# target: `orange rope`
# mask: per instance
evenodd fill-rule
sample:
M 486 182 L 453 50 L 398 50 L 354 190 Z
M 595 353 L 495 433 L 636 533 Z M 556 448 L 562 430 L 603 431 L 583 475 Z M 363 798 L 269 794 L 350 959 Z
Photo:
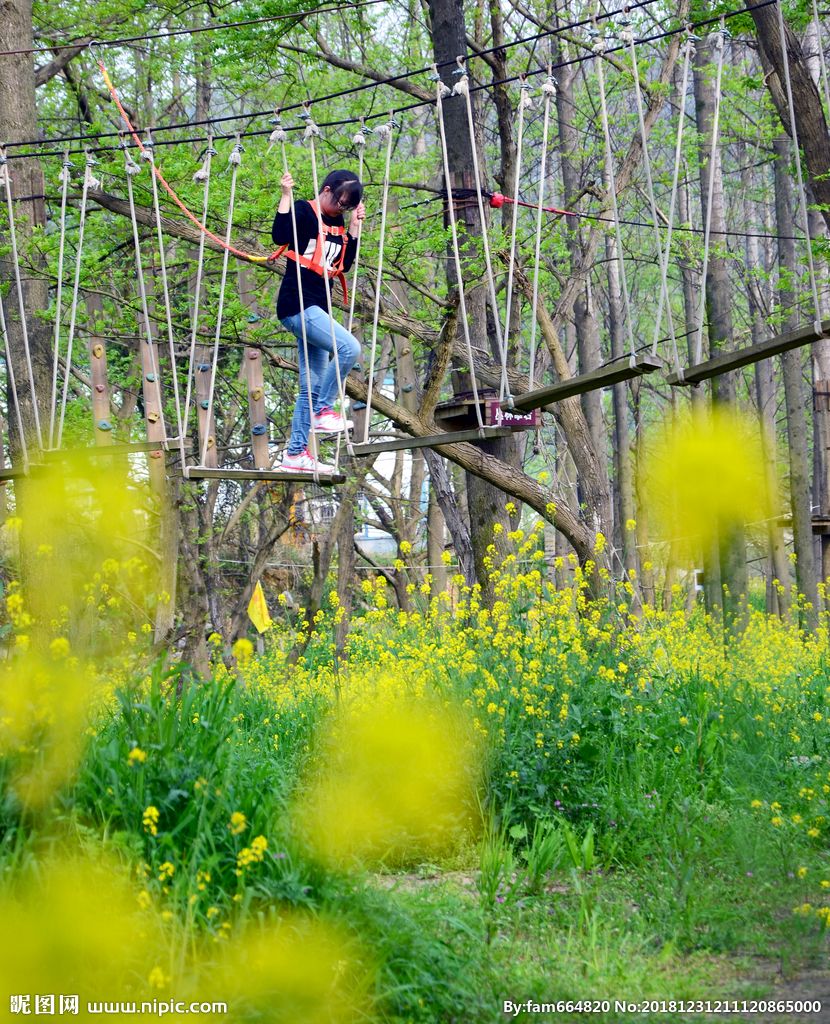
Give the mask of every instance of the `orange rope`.
M 152 171 L 174 202 L 190 221 L 196 225 L 200 231 L 219 245 L 234 255 L 254 263 L 263 264 L 269 261 L 272 257 L 259 256 L 236 249 L 211 231 L 192 213 L 165 179 L 153 161 L 151 161 Z M 114 86 L 102 61 L 96 58 L 107 88 L 121 115 L 132 137 L 142 153 L 147 152 L 147 147 L 143 144 L 131 122 L 121 102 Z

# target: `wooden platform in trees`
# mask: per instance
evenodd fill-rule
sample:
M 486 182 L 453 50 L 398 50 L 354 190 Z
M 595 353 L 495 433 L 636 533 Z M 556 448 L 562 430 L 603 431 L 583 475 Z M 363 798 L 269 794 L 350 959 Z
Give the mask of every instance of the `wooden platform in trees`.
M 662 367 L 662 360 L 649 354 L 635 358 L 633 362 L 629 359 L 616 361 L 589 372 L 513 397 L 513 407 L 520 411 L 529 411 L 579 395 L 611 386 L 656 371 Z
M 187 480 L 223 480 L 232 481 L 236 480 L 278 482 L 300 482 L 322 486 L 331 486 L 344 483 L 346 479 L 345 474 L 319 474 L 316 478 L 312 473 L 271 469 L 246 469 L 227 467 L 212 467 L 194 466 L 185 468 L 184 473 Z
M 504 427 L 484 427 L 483 429 L 473 428 L 465 430 L 450 432 L 446 432 L 418 437 L 413 436 L 386 441 L 357 444 L 353 446 L 353 452 L 355 456 L 364 457 L 388 451 L 406 450 L 427 447 L 437 447 L 443 445 L 461 442 L 471 442 L 507 436 L 513 433 L 511 429 Z
M 813 343 L 830 334 L 830 320 L 826 320 L 821 323 L 821 333 L 815 324 L 772 337 L 765 341 L 730 352 L 722 353 L 708 360 L 684 370 L 682 375 L 675 373 L 668 376 L 668 383 L 677 386 L 690 386 L 699 384 L 706 380 L 783 353 L 802 346 Z

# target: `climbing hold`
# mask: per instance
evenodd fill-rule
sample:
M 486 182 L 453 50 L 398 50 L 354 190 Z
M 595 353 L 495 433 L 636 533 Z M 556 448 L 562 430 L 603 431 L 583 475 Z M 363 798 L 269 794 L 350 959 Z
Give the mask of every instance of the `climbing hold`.
M 251 431 L 254 436 L 264 436 L 267 432 L 267 425 L 263 423 L 258 423 L 253 426 Z
M 154 459 L 160 459 L 164 453 L 160 450 L 156 450 L 151 452 L 150 453 L 150 457 Z
M 248 352 L 248 358 L 251 360 L 255 360 L 259 357 L 259 353 L 257 350 L 249 349 Z
M 504 204 L 505 200 L 505 196 L 503 194 L 496 192 L 491 195 L 490 198 L 489 203 L 492 208 L 501 208 Z
M 205 399 L 202 399 L 199 404 L 201 409 L 206 410 L 209 408 L 209 400 Z
M 199 363 L 198 368 L 199 372 L 209 372 L 211 368 L 210 364 L 206 363 Z
M 264 393 L 262 387 L 257 387 L 251 390 L 250 396 L 253 401 L 258 401 L 262 399 Z
M 105 350 L 103 345 L 97 342 L 92 348 L 92 354 L 95 358 L 99 358 L 103 357 Z
M 150 423 L 154 423 L 158 422 L 160 418 L 160 414 L 156 411 L 152 411 L 147 413 L 147 419 Z
M 106 420 L 102 420 L 98 422 L 97 426 L 99 430 L 107 432 L 111 431 L 113 429 L 112 425 Z
M 207 440 L 207 447 L 210 448 L 214 447 L 215 443 L 215 438 L 211 435 L 210 435 Z
M 156 380 L 155 374 L 151 373 L 148 373 L 145 378 L 147 382 L 154 383 Z
M 414 384 L 408 383 L 402 387 L 403 393 L 411 393 L 414 389 Z
M 100 394 L 105 392 L 106 389 L 104 384 L 96 384 L 95 387 L 96 392 Z
M 256 313 L 251 313 L 248 318 L 248 323 L 253 324 L 261 321 L 261 316 Z

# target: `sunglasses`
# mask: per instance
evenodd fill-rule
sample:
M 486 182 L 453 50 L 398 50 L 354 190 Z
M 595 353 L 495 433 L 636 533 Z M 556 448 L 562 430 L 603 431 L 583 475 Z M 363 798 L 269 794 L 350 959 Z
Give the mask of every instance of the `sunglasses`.
M 353 210 L 355 208 L 348 199 L 345 200 L 337 198 L 330 188 L 328 188 L 333 201 L 341 211 Z

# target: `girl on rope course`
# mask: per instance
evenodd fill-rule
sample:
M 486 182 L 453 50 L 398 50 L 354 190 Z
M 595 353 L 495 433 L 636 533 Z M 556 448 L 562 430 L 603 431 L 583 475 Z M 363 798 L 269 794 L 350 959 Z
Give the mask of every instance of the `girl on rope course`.
M 305 472 L 331 472 L 307 449 L 310 430 L 323 434 L 344 432 L 352 425 L 332 408 L 337 395 L 338 377 L 343 381 L 360 355 L 360 342 L 334 319 L 328 304 L 324 274 L 333 282 L 339 280 L 346 294 L 345 274 L 354 261 L 365 209 L 362 201 L 363 185 L 351 171 L 337 170 L 328 174 L 316 199 L 312 201 L 300 200 L 293 205 L 299 256 L 295 253 L 291 209 L 294 180 L 288 171 L 281 177 L 281 197 L 272 228 L 272 238 L 287 258 L 300 264 L 299 280 L 294 268 L 287 267 L 278 295 L 277 316 L 283 326 L 298 339 L 299 387 L 288 447 L 280 469 Z M 343 211 L 352 211 L 348 231 L 345 226 Z

